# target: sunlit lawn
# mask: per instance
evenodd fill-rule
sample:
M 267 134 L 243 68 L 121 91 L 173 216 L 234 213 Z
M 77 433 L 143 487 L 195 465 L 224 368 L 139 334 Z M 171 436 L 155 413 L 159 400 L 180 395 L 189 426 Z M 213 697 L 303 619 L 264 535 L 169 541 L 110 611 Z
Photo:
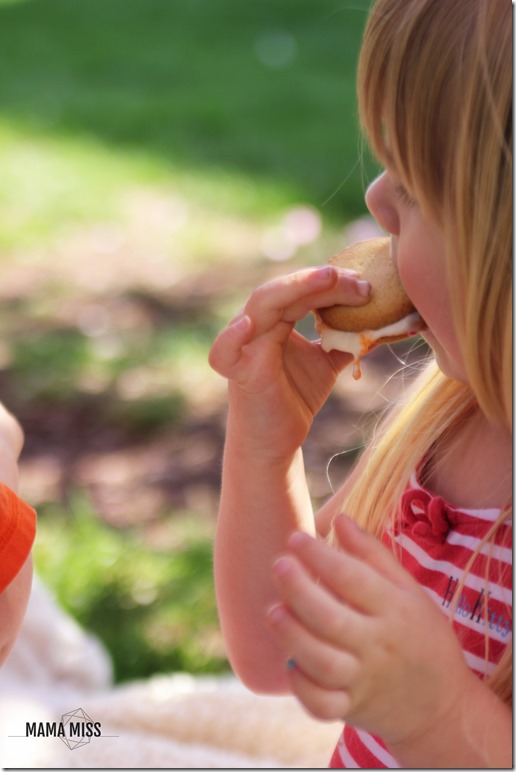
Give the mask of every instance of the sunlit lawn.
M 128 185 L 145 182 L 174 188 L 214 208 L 259 217 L 299 200 L 321 208 L 324 216 L 341 223 L 363 211 L 364 178 L 358 161 L 359 149 L 354 91 L 354 65 L 368 0 L 145 0 L 33 0 L 1 1 L 0 47 L 4 64 L 0 71 L 0 195 L 3 243 L 51 234 L 68 223 L 114 213 L 119 195 Z
M 180 314 L 143 327 L 137 316 L 121 325 L 109 302 L 132 297 L 133 289 L 150 295 L 171 290 L 175 281 L 230 260 L 268 261 L 260 251 L 262 234 L 294 207 L 307 207 L 321 219 L 320 239 L 299 253 L 299 260 L 318 259 L 328 243 L 336 244 L 343 225 L 364 213 L 363 192 L 375 168 L 361 152 L 356 116 L 353 71 L 369 0 L 0 0 L 0 256 L 6 277 L 12 269 L 43 271 L 34 286 L 2 298 L 0 371 L 17 411 L 59 405 L 63 410 L 94 395 L 101 421 L 123 424 L 130 434 L 148 439 L 185 421 L 192 409 L 192 372 L 197 387 L 208 374 L 205 355 L 218 326 L 238 300 L 239 285 L 207 306 L 202 314 L 185 306 Z M 114 656 L 117 679 L 143 676 L 161 669 L 218 670 L 225 665 L 216 618 L 211 573 L 212 520 L 202 512 L 169 511 L 163 550 L 137 528 L 116 527 L 100 520 L 85 492 L 77 491 L 68 502 L 42 502 L 36 556 L 38 571 L 73 615 L 105 641 Z M 87 281 L 107 268 L 115 253 L 123 258 L 110 280 Z M 135 399 L 127 398 L 130 374 L 146 384 Z M 156 266 L 154 284 L 138 272 L 138 264 Z M 178 296 L 167 297 L 173 311 Z

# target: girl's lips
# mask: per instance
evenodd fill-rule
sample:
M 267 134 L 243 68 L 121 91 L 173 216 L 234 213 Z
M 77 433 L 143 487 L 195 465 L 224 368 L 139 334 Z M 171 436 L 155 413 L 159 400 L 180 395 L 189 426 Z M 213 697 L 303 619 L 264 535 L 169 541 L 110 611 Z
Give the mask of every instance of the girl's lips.
M 419 331 L 418 334 L 422 336 L 425 341 L 430 345 L 431 345 L 431 339 L 433 339 L 432 333 L 431 332 L 425 322 L 424 325 Z

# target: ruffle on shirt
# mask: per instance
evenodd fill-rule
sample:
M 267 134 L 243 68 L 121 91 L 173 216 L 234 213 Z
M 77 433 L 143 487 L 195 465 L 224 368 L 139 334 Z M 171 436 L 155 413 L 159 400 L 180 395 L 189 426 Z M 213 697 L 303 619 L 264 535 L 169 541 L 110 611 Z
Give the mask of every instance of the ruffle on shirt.
M 402 534 L 412 535 L 417 542 L 423 542 L 430 546 L 442 545 L 446 540 L 449 532 L 459 526 L 473 536 L 482 537 L 486 530 L 499 516 L 502 510 L 498 508 L 486 509 L 476 509 L 458 508 L 453 506 L 443 498 L 422 487 L 418 481 L 416 474 L 413 474 L 408 487 L 402 496 L 400 510 L 400 515 L 393 524 L 394 537 Z
M 403 495 L 401 503 L 401 516 L 395 524 L 394 529 L 395 536 L 402 532 L 409 533 L 417 537 L 417 541 L 422 541 L 434 543 L 444 543 L 449 532 L 454 524 L 453 511 L 442 497 L 434 495 L 423 489 L 410 487 Z

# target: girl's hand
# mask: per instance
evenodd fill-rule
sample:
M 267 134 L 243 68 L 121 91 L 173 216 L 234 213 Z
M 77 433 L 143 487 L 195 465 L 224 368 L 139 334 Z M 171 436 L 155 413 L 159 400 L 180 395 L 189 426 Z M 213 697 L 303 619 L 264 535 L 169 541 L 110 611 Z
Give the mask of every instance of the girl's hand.
M 314 309 L 336 304 L 359 305 L 367 301 L 370 290 L 369 283 L 360 281 L 354 272 L 326 266 L 302 270 L 266 283 L 253 292 L 242 311 L 217 337 L 210 353 L 210 365 L 229 380 L 230 417 L 232 411 L 238 418 L 237 432 L 244 442 L 246 451 L 257 457 L 284 459 L 296 451 L 305 439 L 314 417 L 326 400 L 340 371 L 352 361 L 352 356 L 339 352 L 325 353 L 318 342 L 310 342 L 294 330 L 294 324 Z
M 380 736 L 392 748 L 401 743 L 408 743 L 452 719 L 461 721 L 460 702 L 466 699 L 477 680 L 466 665 L 458 642 L 448 620 L 381 542 L 362 531 L 347 518 L 340 516 L 335 520 L 335 529 L 342 551 L 302 533 L 293 534 L 288 544 L 290 554 L 276 561 L 274 573 L 282 603 L 269 610 L 269 623 L 278 644 L 296 664 L 288 673 L 292 690 L 312 715 L 325 720 L 341 719 Z

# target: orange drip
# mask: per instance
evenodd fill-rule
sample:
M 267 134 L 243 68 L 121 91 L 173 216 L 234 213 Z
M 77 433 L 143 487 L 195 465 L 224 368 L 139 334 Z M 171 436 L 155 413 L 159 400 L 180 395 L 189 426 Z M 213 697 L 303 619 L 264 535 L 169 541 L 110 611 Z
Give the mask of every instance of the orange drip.
M 361 378 L 360 357 L 356 357 L 354 361 L 352 375 L 355 380 L 359 380 Z
M 360 354 L 355 358 L 353 367 L 353 371 L 352 375 L 355 380 L 359 380 L 361 377 L 360 358 L 366 354 L 367 354 L 374 341 L 369 337 L 363 333 L 359 333 L 360 346 L 361 346 Z

